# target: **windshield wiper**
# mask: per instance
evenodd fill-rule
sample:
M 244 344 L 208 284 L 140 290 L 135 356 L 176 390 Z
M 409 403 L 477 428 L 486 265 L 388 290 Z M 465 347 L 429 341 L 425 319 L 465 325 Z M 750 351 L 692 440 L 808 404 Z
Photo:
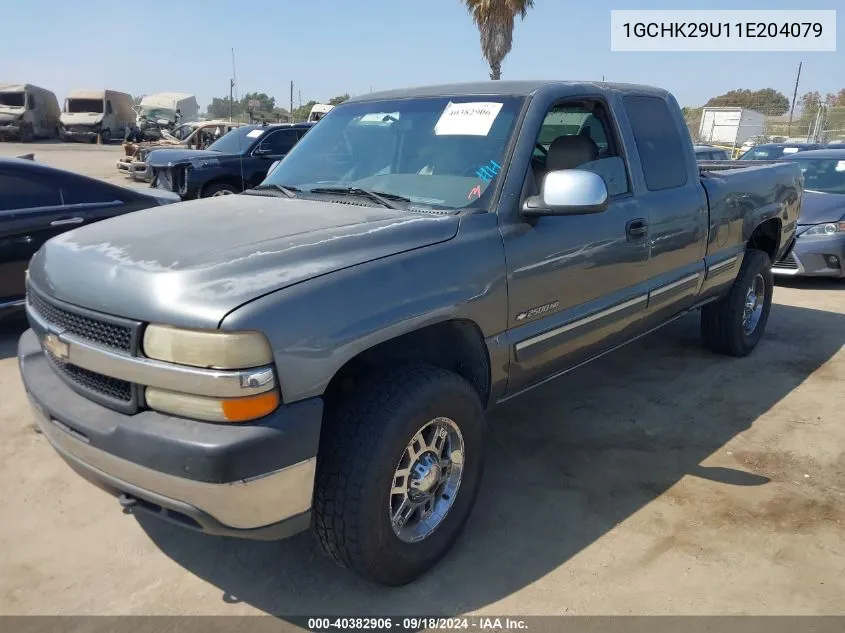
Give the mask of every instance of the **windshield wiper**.
M 307 193 L 337 194 L 346 195 L 364 196 L 379 203 L 388 208 L 399 210 L 403 208 L 392 201 L 398 201 L 410 203 L 410 198 L 394 194 L 374 191 L 358 187 L 323 187 L 311 189 Z
M 251 191 L 276 191 L 280 192 L 289 198 L 296 198 L 296 193 L 302 191 L 298 188 L 280 185 L 273 183 L 265 183 L 257 186 L 243 193 Z

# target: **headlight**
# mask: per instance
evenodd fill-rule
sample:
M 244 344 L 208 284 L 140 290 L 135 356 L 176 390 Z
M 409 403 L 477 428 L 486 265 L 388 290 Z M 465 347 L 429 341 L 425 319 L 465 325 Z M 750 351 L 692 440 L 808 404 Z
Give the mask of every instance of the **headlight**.
M 845 232 L 845 221 L 842 221 L 834 223 L 826 223 L 813 226 L 802 234 L 802 236 L 820 236 L 833 235 L 841 232 Z
M 225 370 L 250 368 L 271 364 L 273 360 L 273 354 L 269 343 L 264 335 L 255 331 L 235 332 L 228 332 L 205 330 L 190 330 L 152 324 L 146 327 L 143 340 L 143 351 L 149 358 L 184 365 Z

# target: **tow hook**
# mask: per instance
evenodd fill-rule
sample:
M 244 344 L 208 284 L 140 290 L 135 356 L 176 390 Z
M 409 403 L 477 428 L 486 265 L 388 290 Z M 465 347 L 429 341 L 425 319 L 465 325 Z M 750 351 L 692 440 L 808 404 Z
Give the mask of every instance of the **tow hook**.
M 138 503 L 139 500 L 124 493 L 118 497 L 118 500 L 123 509 L 124 513 L 128 514 L 131 513 L 134 508 Z

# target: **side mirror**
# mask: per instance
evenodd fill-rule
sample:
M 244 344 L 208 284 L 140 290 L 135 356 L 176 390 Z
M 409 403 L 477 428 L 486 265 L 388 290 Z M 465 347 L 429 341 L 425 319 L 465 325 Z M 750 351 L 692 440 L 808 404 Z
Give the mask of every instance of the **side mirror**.
M 609 198 L 607 187 L 603 178 L 594 172 L 583 170 L 571 169 L 549 172 L 544 178 L 539 196 L 532 196 L 525 201 L 522 212 L 525 216 L 563 215 L 578 215 L 603 212 L 608 206 Z

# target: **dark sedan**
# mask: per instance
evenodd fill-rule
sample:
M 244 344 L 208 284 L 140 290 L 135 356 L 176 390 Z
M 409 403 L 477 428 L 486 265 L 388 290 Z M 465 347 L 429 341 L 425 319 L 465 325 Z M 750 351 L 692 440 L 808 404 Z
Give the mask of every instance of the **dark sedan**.
M 157 188 L 176 193 L 184 200 L 240 193 L 261 183 L 271 165 L 284 157 L 315 123 L 296 123 L 265 126 L 251 125 L 241 127 L 231 131 L 213 143 L 205 150 L 160 149 L 151 151 L 146 160 L 152 172 L 152 186 Z
M 775 143 L 771 144 L 764 144 L 758 145 L 750 149 L 739 157 L 738 160 L 777 160 L 799 152 L 810 151 L 824 148 L 824 145 L 816 143 Z
M 45 241 L 59 234 L 83 225 L 138 210 L 178 201 L 178 196 L 161 193 L 151 194 L 118 186 L 71 172 L 50 167 L 31 160 L 16 158 L 0 158 L 0 318 L 23 307 L 25 298 L 25 271 L 31 257 Z
M 791 253 L 773 265 L 773 272 L 780 275 L 790 275 L 845 278 L 845 188 L 845 149 L 804 151 L 799 154 L 781 158 L 799 163 L 805 178 L 805 189 L 795 247 Z

